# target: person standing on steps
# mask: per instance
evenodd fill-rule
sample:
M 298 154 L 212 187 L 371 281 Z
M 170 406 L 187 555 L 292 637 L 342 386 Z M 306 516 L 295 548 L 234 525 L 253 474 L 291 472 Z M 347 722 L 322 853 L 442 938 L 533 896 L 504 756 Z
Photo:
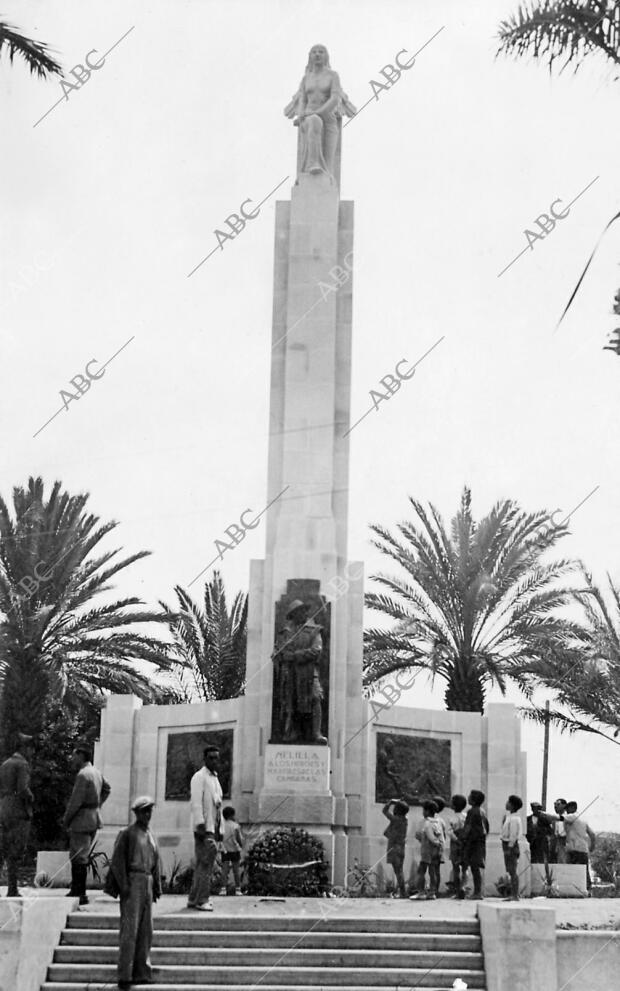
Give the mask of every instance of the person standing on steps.
M 17 750 L 0 766 L 0 868 L 6 860 L 8 878 L 7 897 L 21 897 L 18 888 L 18 870 L 23 858 L 30 830 L 33 810 L 33 795 L 30 789 L 30 761 L 32 757 L 33 737 L 19 733 Z
M 152 918 L 152 905 L 161 897 L 161 885 L 158 846 L 149 826 L 155 801 L 149 796 L 141 796 L 135 800 L 132 807 L 135 817 L 135 823 L 120 831 L 116 839 L 104 891 L 113 897 L 120 895 L 120 919 L 118 973 L 118 988 L 122 991 L 129 991 L 133 984 L 153 984 L 150 960 L 153 933 Z
M 79 897 L 79 905 L 89 904 L 86 892 L 88 858 L 94 844 L 97 832 L 103 825 L 99 808 L 107 799 L 112 789 L 101 773 L 91 763 L 91 750 L 89 744 L 77 744 L 71 758 L 72 765 L 77 772 L 74 787 L 63 818 L 63 827 L 69 832 L 71 871 L 71 887 L 68 896 Z
M 190 787 L 191 797 L 191 824 L 194 837 L 195 862 L 194 877 L 187 904 L 187 908 L 203 911 L 213 911 L 213 905 L 210 898 L 212 877 L 217 853 L 217 845 L 221 838 L 220 827 L 222 799 L 222 791 L 217 772 L 219 761 L 219 749 L 212 745 L 204 749 L 204 766 L 192 776 Z
M 489 831 L 489 822 L 482 807 L 485 800 L 485 794 L 478 790 L 472 790 L 468 797 L 470 807 L 467 813 L 461 836 L 463 848 L 463 866 L 471 870 L 474 888 L 471 898 L 478 900 L 483 899 L 482 884 L 482 874 L 486 861 L 486 837 Z

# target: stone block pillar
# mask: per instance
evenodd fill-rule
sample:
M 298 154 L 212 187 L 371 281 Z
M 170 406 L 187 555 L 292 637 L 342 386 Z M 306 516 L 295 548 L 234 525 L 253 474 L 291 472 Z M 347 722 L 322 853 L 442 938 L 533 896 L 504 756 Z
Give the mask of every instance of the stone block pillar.
M 102 839 L 110 832 L 114 835 L 131 821 L 130 809 L 133 788 L 132 773 L 134 762 L 134 743 L 136 715 L 142 707 L 142 701 L 132 694 L 110 696 L 102 713 L 101 722 L 101 736 L 95 752 L 95 762 L 111 786 L 111 794 L 101 810 L 105 828 L 101 834 Z

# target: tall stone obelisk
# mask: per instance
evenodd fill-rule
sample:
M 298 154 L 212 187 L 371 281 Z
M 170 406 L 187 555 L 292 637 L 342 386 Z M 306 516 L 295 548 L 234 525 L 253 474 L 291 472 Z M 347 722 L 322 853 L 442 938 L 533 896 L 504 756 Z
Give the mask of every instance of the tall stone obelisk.
M 285 112 L 299 126 L 297 178 L 289 202 L 277 202 L 276 212 L 267 517 L 265 560 L 251 562 L 246 686 L 240 730 L 242 780 L 236 785 L 233 799 L 244 821 L 267 826 L 286 823 L 304 826 L 323 839 L 332 866 L 332 880 L 341 884 L 361 826 L 361 781 L 362 565 L 347 563 L 347 550 L 353 241 L 353 202 L 339 200 L 341 113 L 354 114 L 322 45 L 313 47 L 300 89 Z M 314 662 L 301 650 L 293 627 L 286 625 L 289 608 L 294 601 L 305 603 L 312 629 Z M 283 636 L 285 660 L 274 661 L 274 643 Z M 307 701 L 319 681 L 322 703 Z M 321 730 L 312 729 L 312 714 L 318 707 Z

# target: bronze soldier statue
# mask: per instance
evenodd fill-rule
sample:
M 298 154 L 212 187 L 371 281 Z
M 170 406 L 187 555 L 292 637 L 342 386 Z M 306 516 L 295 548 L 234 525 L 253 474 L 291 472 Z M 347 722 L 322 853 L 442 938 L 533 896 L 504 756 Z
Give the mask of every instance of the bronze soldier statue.
M 6 860 L 8 877 L 7 897 L 20 897 L 18 886 L 18 869 L 23 858 L 30 831 L 33 808 L 33 797 L 30 787 L 30 761 L 32 757 L 33 737 L 19 733 L 18 738 L 18 748 L 0 767 L 0 866 Z
M 287 612 L 287 624 L 280 634 L 273 657 L 277 672 L 278 698 L 283 726 L 281 742 L 287 743 L 302 742 L 326 744 L 327 740 L 321 733 L 323 691 L 320 681 L 320 660 L 322 652 L 321 627 L 308 618 L 308 607 L 300 600 L 293 600 Z

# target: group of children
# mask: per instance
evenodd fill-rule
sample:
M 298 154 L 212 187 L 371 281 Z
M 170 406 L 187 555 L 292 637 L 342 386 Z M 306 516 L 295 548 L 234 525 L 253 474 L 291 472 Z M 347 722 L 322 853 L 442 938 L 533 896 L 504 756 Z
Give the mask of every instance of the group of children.
M 450 880 L 447 885 L 453 898 L 460 899 L 465 898 L 465 878 L 467 870 L 471 872 L 473 887 L 472 899 L 482 899 L 482 874 L 486 858 L 486 837 L 489 831 L 489 823 L 483 808 L 485 794 L 473 789 L 467 798 L 456 793 L 451 800 L 451 814 L 445 818 L 440 816 L 446 804 L 439 795 L 422 803 L 423 818 L 415 832 L 415 837 L 420 843 L 420 854 L 416 878 L 416 890 L 409 895 L 412 900 L 437 899 L 440 882 L 440 866 L 444 861 L 446 846 L 449 842 L 448 854 L 452 867 Z M 390 822 L 384 833 L 388 843 L 387 862 L 392 866 L 401 898 L 407 897 L 403 871 L 409 807 L 402 799 L 393 799 L 381 810 Z M 517 795 L 511 795 L 507 801 L 501 834 L 505 865 L 511 880 L 511 898 L 519 898 L 517 866 L 522 825 L 518 813 L 523 803 Z M 425 890 L 427 871 L 429 876 L 429 890 Z

